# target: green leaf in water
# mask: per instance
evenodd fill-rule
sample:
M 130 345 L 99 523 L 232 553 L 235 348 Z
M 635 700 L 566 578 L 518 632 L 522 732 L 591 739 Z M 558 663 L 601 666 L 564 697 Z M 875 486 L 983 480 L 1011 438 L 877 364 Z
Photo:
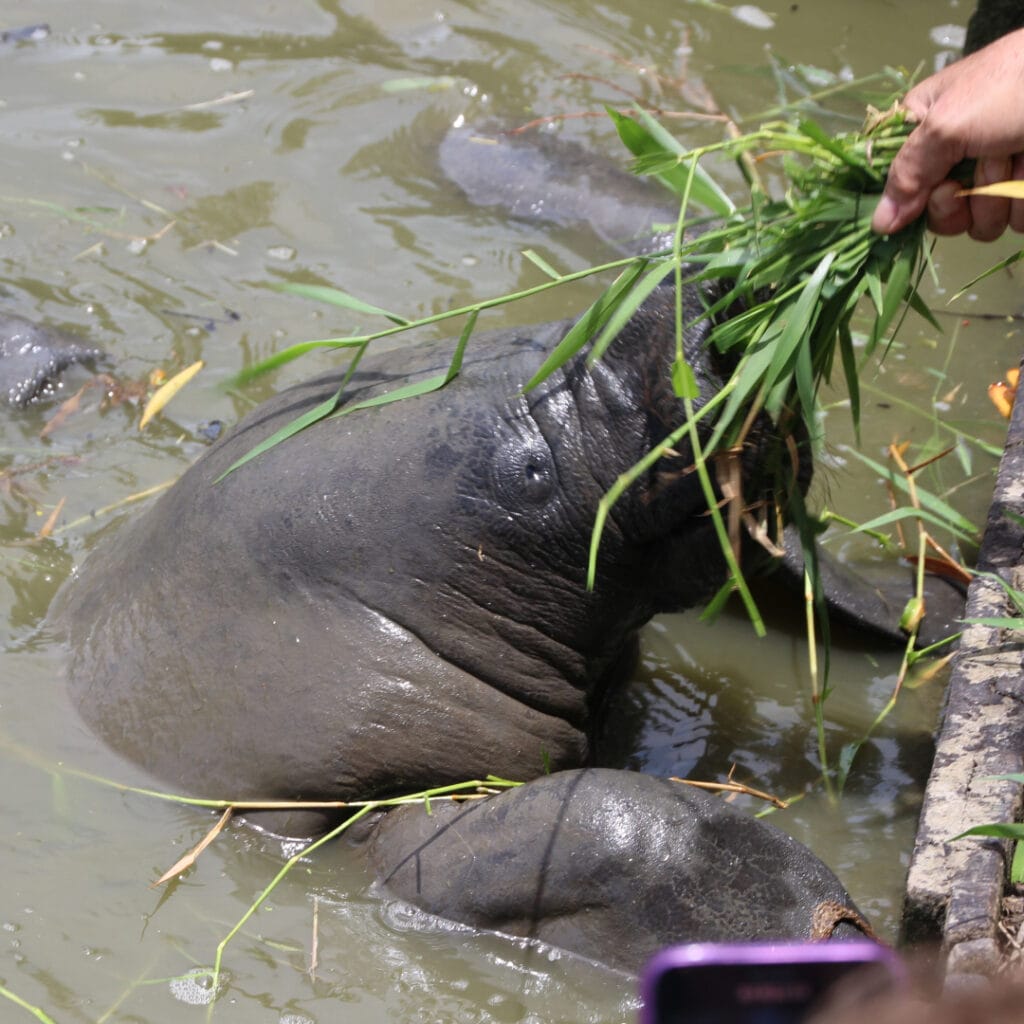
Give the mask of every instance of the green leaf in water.
M 457 86 L 457 79 L 451 76 L 419 76 L 390 79 L 381 83 L 380 88 L 387 93 L 396 93 L 410 91 L 449 91 Z

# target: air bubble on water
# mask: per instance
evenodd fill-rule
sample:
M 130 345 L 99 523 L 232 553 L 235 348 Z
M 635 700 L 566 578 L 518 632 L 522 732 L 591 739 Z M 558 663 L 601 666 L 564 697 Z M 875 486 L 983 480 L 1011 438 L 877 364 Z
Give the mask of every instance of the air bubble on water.
M 267 250 L 267 254 L 270 258 L 282 261 L 289 261 L 295 258 L 296 254 L 296 250 L 292 247 L 284 245 L 270 247 Z
M 731 13 L 736 19 L 753 28 L 770 29 L 774 27 L 775 22 L 773 17 L 756 5 L 741 4 L 731 9 Z
M 218 993 L 213 984 L 212 971 L 207 968 L 200 967 L 169 981 L 169 987 L 172 995 L 180 1002 L 197 1006 L 210 1004 Z M 224 976 L 222 971 L 221 976 L 221 987 L 224 983 Z
M 953 24 L 943 24 L 935 26 L 930 30 L 929 35 L 932 42 L 939 46 L 959 50 L 963 48 L 966 38 L 966 30 L 964 26 Z
M 210 69 L 215 72 L 231 71 L 234 67 L 233 62 L 225 58 L 215 57 L 210 60 Z

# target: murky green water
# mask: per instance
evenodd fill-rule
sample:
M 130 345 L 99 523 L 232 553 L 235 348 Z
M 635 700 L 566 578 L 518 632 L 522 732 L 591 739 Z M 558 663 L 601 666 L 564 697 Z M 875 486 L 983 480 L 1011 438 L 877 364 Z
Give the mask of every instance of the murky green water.
M 282 849 L 242 829 L 228 830 L 184 880 L 159 893 L 148 884 L 202 836 L 211 822 L 198 813 L 72 777 L 63 768 L 144 781 L 96 744 L 66 706 L 60 656 L 43 623 L 50 598 L 89 548 L 145 506 L 109 507 L 177 475 L 202 448 L 201 423 L 231 422 L 271 390 L 324 364 L 299 364 L 242 392 L 220 388 L 239 368 L 292 342 L 351 330 L 353 317 L 280 294 L 274 286 L 289 280 L 331 283 L 411 317 L 534 282 L 536 273 L 518 253 L 531 246 L 556 266 L 574 267 L 600 256 L 586 234 L 540 231 L 470 208 L 440 177 L 433 154 L 440 133 L 457 117 L 519 123 L 544 115 L 592 111 L 635 92 L 652 101 L 656 72 L 673 78 L 681 68 L 739 115 L 764 110 L 779 100 L 769 63 L 861 76 L 886 64 L 932 64 L 947 46 L 944 25 L 964 22 L 970 9 L 954 0 L 824 2 L 777 5 L 771 29 L 696 3 L 649 1 L 632 9 L 578 2 L 348 3 L 81 3 L 0 4 L 0 28 L 49 21 L 48 38 L 0 46 L 0 293 L 9 311 L 77 330 L 105 349 L 122 384 L 205 359 L 208 368 L 144 434 L 133 402 L 100 404 L 100 387 L 84 392 L 81 410 L 40 437 L 55 407 L 0 416 L 0 630 L 0 753 L 4 828 L 0 846 L 0 982 L 60 1021 L 175 1023 L 202 1019 L 207 992 L 180 976 L 212 961 L 216 947 L 282 863 Z M 834 808 L 819 793 L 803 640 L 781 631 L 759 642 L 738 617 L 707 630 L 688 615 L 652 625 L 632 705 L 640 768 L 721 779 L 735 763 L 740 777 L 783 795 L 809 794 L 775 819 L 816 848 L 886 932 L 893 935 L 939 687 L 911 691 L 864 749 L 842 802 Z M 282 885 L 225 950 L 226 987 L 213 1018 L 227 1022 L 618 1020 L 632 1016 L 630 983 L 584 964 L 447 928 L 428 929 L 367 893 L 364 879 L 341 848 L 315 857 Z M 1018 288 L 1007 276 L 958 301 L 942 338 L 914 323 L 870 387 L 862 443 L 873 455 L 892 438 L 945 439 L 930 410 L 972 436 L 998 442 L 1003 428 L 984 399 L 985 386 L 1018 359 L 1021 340 L 1015 323 L 976 315 L 1019 310 Z M 834 693 L 827 705 L 830 750 L 863 732 L 892 689 L 896 662 L 890 654 L 843 646 L 834 652 Z M 823 500 L 857 518 L 880 511 L 886 499 L 869 475 L 837 447 L 835 465 L 821 474 Z M 931 486 L 950 490 L 967 515 L 982 516 L 995 462 L 975 449 L 967 477 L 950 459 Z M 942 286 L 950 293 L 1009 248 L 943 242 L 936 255 Z M 579 307 L 579 292 L 492 314 L 488 325 L 552 318 Z M 598 146 L 610 141 L 603 119 L 572 118 L 560 130 Z M 849 434 L 844 411 L 830 414 L 830 437 L 838 446 Z M 58 505 L 57 532 L 42 541 L 35 536 Z M 839 542 L 857 557 L 872 555 L 866 541 Z M 665 83 L 661 106 L 687 106 Z M 29 1017 L 5 1002 L 4 1020 Z

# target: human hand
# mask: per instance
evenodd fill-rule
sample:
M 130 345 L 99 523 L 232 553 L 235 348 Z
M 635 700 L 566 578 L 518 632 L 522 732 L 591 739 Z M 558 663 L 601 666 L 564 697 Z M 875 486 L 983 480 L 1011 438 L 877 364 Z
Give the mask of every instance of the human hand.
M 911 119 L 918 122 L 894 160 L 872 223 L 875 231 L 888 234 L 902 229 L 927 209 L 929 227 L 938 234 L 967 233 L 978 241 L 990 241 L 1000 236 L 1007 226 L 1024 233 L 1024 201 L 988 196 L 957 196 L 963 185 L 947 179 L 950 172 L 962 159 L 975 158 L 974 186 L 1010 179 L 1024 180 L 1024 28 L 1009 34 L 919 83 L 903 100 Z

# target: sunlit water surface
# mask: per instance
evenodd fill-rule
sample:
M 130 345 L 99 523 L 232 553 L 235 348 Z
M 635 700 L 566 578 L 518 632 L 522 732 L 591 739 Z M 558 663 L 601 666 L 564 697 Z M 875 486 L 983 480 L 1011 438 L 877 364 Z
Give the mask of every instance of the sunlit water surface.
M 895 65 L 934 67 L 952 47 L 970 9 L 954 0 L 781 3 L 771 10 L 658 0 L 624 8 L 566 0 L 352 3 L 41 2 L 0 6 L 0 29 L 47 21 L 48 36 L 0 45 L 3 168 L 0 198 L 0 287 L 7 310 L 79 331 L 104 348 L 122 384 L 205 359 L 206 369 L 144 433 L 133 402 L 98 408 L 99 388 L 85 393 L 80 411 L 41 436 L 56 407 L 0 415 L 0 624 L 0 737 L 4 826 L 0 854 L 0 983 L 63 1022 L 183 1022 L 200 1020 L 211 992 L 187 972 L 211 964 L 217 946 L 291 852 L 242 828 L 228 830 L 184 879 L 158 892 L 148 886 L 211 826 L 203 813 L 105 787 L 63 769 L 146 783 L 93 740 L 66 705 L 61 656 L 43 621 L 52 595 L 93 545 L 143 511 L 145 501 L 110 507 L 176 476 L 203 448 L 202 424 L 233 421 L 273 390 L 327 363 L 299 364 L 243 390 L 220 387 L 240 368 L 291 343 L 357 328 L 355 317 L 281 294 L 274 286 L 289 280 L 332 284 L 413 317 L 536 282 L 538 272 L 519 255 L 528 246 L 566 269 L 602 257 L 588 233 L 544 231 L 472 209 L 441 178 L 433 154 L 444 128 L 461 116 L 513 124 L 657 95 L 657 74 L 702 85 L 736 115 L 755 115 L 779 103 L 783 80 L 827 83 Z M 739 615 L 706 628 L 691 615 L 665 618 L 648 628 L 639 676 L 619 712 L 632 767 L 720 781 L 735 764 L 737 778 L 799 801 L 773 817 L 830 863 L 883 932 L 893 937 L 942 681 L 908 693 L 862 750 L 840 803 L 822 794 L 805 647 L 796 615 L 759 642 Z M 287 878 L 226 949 L 218 1022 L 625 1020 L 634 1016 L 632 982 L 566 956 L 427 922 L 374 896 L 345 846 L 320 852 Z M 944 242 L 935 253 L 943 335 L 911 322 L 880 373 L 867 379 L 862 446 L 875 457 L 894 438 L 939 448 L 960 432 L 997 445 L 1004 428 L 985 401 L 985 386 L 1019 358 L 1017 323 L 979 315 L 1019 311 L 1018 286 L 1004 275 L 945 309 L 949 294 L 1010 249 Z M 835 648 L 825 726 L 830 757 L 862 733 L 891 693 L 898 659 L 892 654 L 845 642 Z M 830 465 L 820 476 L 819 501 L 862 520 L 885 508 L 884 491 L 842 448 L 852 435 L 841 403 L 829 411 Z M 968 444 L 929 479 L 976 520 L 983 516 L 996 460 Z M 593 292 L 586 289 L 490 314 L 489 326 L 567 316 Z M 606 120 L 570 118 L 555 130 L 615 153 Z M 839 537 L 833 545 L 855 559 L 875 557 L 869 541 Z M 666 80 L 657 104 L 682 109 L 693 101 Z M 36 536 L 59 504 L 52 537 Z M 697 140 L 718 130 L 680 125 Z

